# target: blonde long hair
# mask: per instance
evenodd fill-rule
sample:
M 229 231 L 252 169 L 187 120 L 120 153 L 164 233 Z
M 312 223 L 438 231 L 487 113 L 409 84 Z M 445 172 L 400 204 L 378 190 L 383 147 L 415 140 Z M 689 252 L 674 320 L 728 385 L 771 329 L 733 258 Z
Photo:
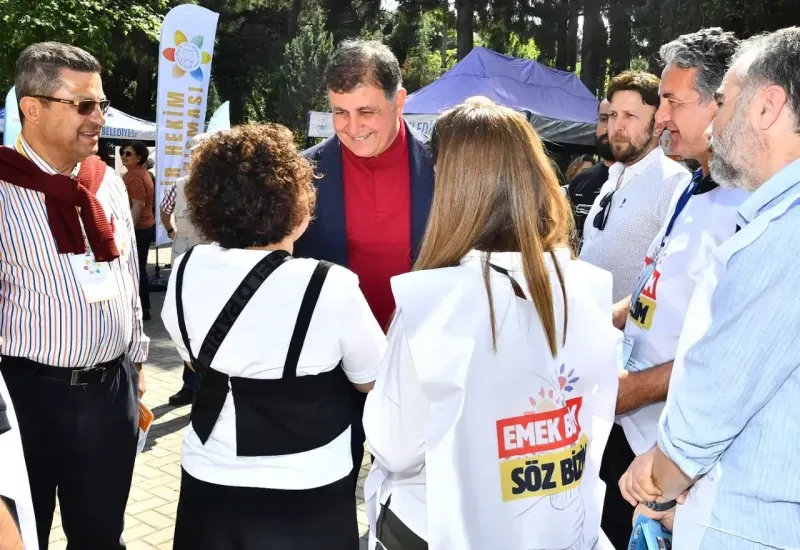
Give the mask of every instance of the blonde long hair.
M 558 181 L 539 137 L 525 118 L 513 110 L 497 105 L 485 98 L 471 98 L 436 121 L 431 143 L 435 166 L 435 188 L 429 220 L 414 271 L 456 266 L 470 250 L 477 249 L 487 253 L 509 251 L 521 252 L 524 276 L 543 327 L 552 355 L 556 356 L 558 350 L 552 291 L 544 255 L 568 244 L 572 223 L 570 208 L 559 187 Z M 496 323 L 488 262 L 484 264 L 483 274 L 489 303 L 492 339 L 496 349 Z M 553 257 L 564 301 L 564 339 L 567 325 L 566 292 L 562 273 Z

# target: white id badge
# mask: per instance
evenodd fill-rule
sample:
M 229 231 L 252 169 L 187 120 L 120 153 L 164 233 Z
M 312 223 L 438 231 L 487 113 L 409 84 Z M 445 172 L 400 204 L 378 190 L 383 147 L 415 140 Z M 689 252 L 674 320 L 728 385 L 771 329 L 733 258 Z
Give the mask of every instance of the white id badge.
M 624 336 L 622 344 L 622 355 L 620 369 L 618 370 L 625 370 L 630 360 L 634 345 L 634 342 L 632 338 L 628 336 Z
M 70 254 L 70 263 L 77 280 L 81 287 L 87 302 L 93 303 L 110 300 L 119 297 L 119 289 L 108 262 L 96 262 L 92 253 L 88 250 L 83 254 Z

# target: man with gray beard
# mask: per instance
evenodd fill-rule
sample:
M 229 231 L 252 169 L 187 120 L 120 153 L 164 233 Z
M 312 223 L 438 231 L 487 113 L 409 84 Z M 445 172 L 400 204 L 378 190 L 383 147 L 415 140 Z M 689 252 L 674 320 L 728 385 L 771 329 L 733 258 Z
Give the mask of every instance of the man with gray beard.
M 800 347 L 794 343 L 800 330 L 800 317 L 794 302 L 800 283 L 800 99 L 800 28 L 793 27 L 744 42 L 715 97 L 720 108 L 712 125 L 711 175 L 719 184 L 753 191 L 739 209 L 739 231 L 715 251 L 712 264 L 705 270 L 690 303 L 674 365 L 666 406 L 660 420 L 658 446 L 637 458 L 619 483 L 623 494 L 632 505 L 641 502 L 663 510 L 684 494 L 686 501 L 675 513 L 673 547 L 683 550 L 795 548 L 800 540 L 800 477 L 794 474 L 800 442 Z

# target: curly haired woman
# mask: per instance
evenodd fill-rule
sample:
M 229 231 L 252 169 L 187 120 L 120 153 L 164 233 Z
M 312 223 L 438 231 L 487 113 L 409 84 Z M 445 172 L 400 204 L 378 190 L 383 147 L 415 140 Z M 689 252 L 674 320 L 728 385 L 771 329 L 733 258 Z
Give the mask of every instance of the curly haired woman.
M 359 420 L 354 403 L 355 391 L 371 390 L 386 341 L 359 288 L 357 277 L 342 267 L 310 259 L 292 259 L 293 245 L 308 226 L 315 200 L 312 166 L 297 154 L 290 131 L 277 124 L 244 125 L 211 137 L 195 151 L 185 192 L 193 223 L 210 243 L 196 246 L 176 260 L 161 316 L 185 361 L 190 361 L 198 374 L 191 423 L 184 440 L 182 458 L 183 471 L 174 546 L 178 550 L 244 550 L 264 548 L 354 550 L 359 547 L 355 497 L 348 476 L 353 466 L 350 445 L 351 424 Z

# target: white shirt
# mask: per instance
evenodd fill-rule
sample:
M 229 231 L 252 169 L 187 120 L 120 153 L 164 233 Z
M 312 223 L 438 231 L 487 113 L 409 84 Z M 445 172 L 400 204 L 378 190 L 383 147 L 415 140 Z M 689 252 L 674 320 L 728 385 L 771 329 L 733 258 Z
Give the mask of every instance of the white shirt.
M 314 450 L 288 455 L 261 457 L 237 457 L 236 452 L 235 412 L 232 395 L 229 391 L 221 413 L 206 444 L 202 443 L 190 424 L 184 442 L 181 463 L 189 474 L 200 480 L 221 485 L 285 489 L 303 489 L 324 486 L 345 477 L 352 469 L 349 427 L 329 444 Z M 219 349 L 210 367 L 231 376 L 259 379 L 277 379 L 282 376 L 284 363 L 302 299 L 317 261 L 310 259 L 291 259 L 275 270 L 248 303 Z M 356 385 L 375 381 L 379 363 L 385 348 L 385 337 L 359 289 L 357 276 L 344 268 L 334 265 L 329 272 L 314 312 L 297 368 L 297 376 L 317 375 L 332 370 L 341 360 L 348 379 Z M 253 266 L 270 252 L 238 249 L 227 250 L 215 245 L 199 245 L 195 250 L 184 274 L 183 299 L 186 326 L 193 352 L 197 354 L 212 324 L 233 293 Z M 165 325 L 184 360 L 191 360 L 181 338 L 176 309 L 175 280 L 183 255 L 174 266 L 166 295 L 162 315 Z
M 653 239 L 667 217 L 671 200 L 676 188 L 684 189 L 690 183 L 691 175 L 687 170 L 666 156 L 660 146 L 633 165 L 626 167 L 621 163 L 615 163 L 609 170 L 609 178 L 602 188 L 590 210 L 584 225 L 584 240 L 580 255 L 582 260 L 611 272 L 613 277 L 613 300 L 616 302 L 630 295 L 636 283 L 643 259 Z M 615 189 L 605 227 L 602 231 L 593 226 L 595 216 L 601 211 L 600 203 L 604 197 Z
M 657 262 L 655 269 L 639 298 L 638 305 L 632 303 L 624 334 L 633 344 L 628 370 L 639 371 L 671 361 L 675 358 L 679 338 L 691 297 L 709 262 L 712 252 L 735 232 L 738 208 L 748 195 L 746 191 L 718 187 L 704 193 L 693 195 L 677 218 L 670 235 L 659 253 L 662 240 L 684 188 L 677 189 L 667 218 L 649 248 L 645 263 Z M 658 434 L 658 421 L 665 403 L 651 403 L 617 418 L 625 431 L 630 446 L 637 455 L 648 451 L 656 442 Z

